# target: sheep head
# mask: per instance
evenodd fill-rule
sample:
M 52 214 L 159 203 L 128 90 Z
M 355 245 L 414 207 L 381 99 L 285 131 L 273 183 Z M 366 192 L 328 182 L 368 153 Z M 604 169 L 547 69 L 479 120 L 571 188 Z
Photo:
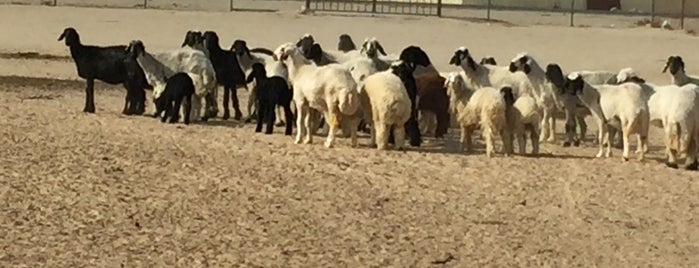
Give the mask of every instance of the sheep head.
M 317 64 L 320 64 L 323 55 L 323 51 L 320 45 L 316 43 L 315 43 L 306 51 L 304 51 L 304 55 L 307 59 L 311 60 Z
M 297 47 L 292 43 L 284 43 L 274 50 L 273 57 L 274 61 L 286 61 L 291 54 L 294 53 L 300 53 L 298 47 Z
M 509 67 L 509 71 L 513 73 L 518 71 L 522 71 L 526 74 L 530 74 L 532 67 L 532 58 L 526 52 L 516 55 L 511 61 Z
M 409 46 L 402 50 L 399 56 L 399 59 L 405 61 L 410 62 L 414 64 L 419 65 L 426 67 L 432 64 L 428 56 L 420 47 L 416 46 Z
M 188 46 L 192 47 L 198 44 L 202 44 L 203 42 L 203 35 L 200 31 L 194 30 L 190 30 L 186 32 L 185 38 L 181 46 L 181 47 Z
M 64 40 L 66 46 L 80 45 L 80 40 L 79 35 L 75 29 L 71 27 L 67 27 L 69 28 L 65 28 L 61 35 L 59 37 L 57 41 L 60 41 Z
M 552 83 L 559 91 L 562 94 L 564 91 L 565 81 L 566 81 L 562 70 L 560 66 L 556 64 L 548 64 L 546 68 L 545 75 L 546 79 Z
M 346 52 L 357 49 L 353 41 L 349 35 L 347 34 L 342 34 L 339 36 L 338 49 L 339 50 L 345 52 Z
M 467 48 L 463 47 L 459 47 L 454 53 L 454 54 L 450 60 L 449 64 L 451 65 L 458 66 L 462 66 L 462 63 L 465 62 L 467 67 L 474 71 L 476 70 L 476 63 L 475 61 L 470 54 L 469 50 Z
M 367 57 L 374 58 L 378 56 L 377 52 L 380 53 L 385 56 L 387 55 L 384 50 L 384 49 L 375 37 L 371 37 L 373 38 L 368 38 L 363 42 L 362 47 L 360 51 L 360 53 L 367 55 Z
M 311 34 L 307 33 L 306 33 L 297 41 L 296 46 L 302 50 L 303 52 L 308 51 L 315 42 L 313 37 Z
M 258 83 L 260 82 L 259 78 L 266 78 L 267 76 L 266 70 L 264 64 L 258 62 L 254 62 L 251 67 L 252 71 L 251 72 L 246 80 L 246 83 L 250 83 L 256 78 L 258 78 Z
M 142 41 L 140 40 L 132 40 L 129 44 L 126 49 L 126 52 L 129 53 L 132 58 L 136 58 L 136 57 L 144 54 L 145 52 L 145 47 Z
M 662 71 L 664 73 L 666 73 L 668 69 L 670 69 L 670 73 L 673 75 L 677 74 L 679 71 L 684 71 L 685 65 L 681 56 L 674 55 L 669 57 Z
M 575 72 L 569 74 L 566 78 L 562 92 L 564 94 L 577 95 L 581 93 L 582 93 L 583 89 L 584 89 L 585 83 L 582 77 L 579 73 Z
M 632 68 L 628 67 L 620 70 L 616 77 L 617 83 L 621 84 L 629 82 L 641 84 L 645 83 L 645 79 L 641 78 Z
M 415 67 L 415 63 L 399 60 L 392 63 L 391 64 L 389 68 L 390 68 L 391 72 L 397 76 L 402 80 L 406 80 L 407 77 L 412 76 L 416 66 Z
M 206 48 L 210 51 L 214 51 L 214 49 L 220 50 L 219 39 L 219 38 L 216 32 L 212 31 L 205 31 L 203 34 L 203 43 Z
M 246 54 L 250 57 L 250 51 L 245 40 L 238 39 L 237 40 L 236 39 L 231 47 L 231 51 L 234 51 L 238 57 L 241 57 Z
M 512 86 L 508 85 L 506 85 L 500 88 L 500 92 L 507 106 L 511 106 L 514 104 L 515 100 L 515 99 Z
M 481 65 L 488 64 L 493 65 L 497 65 L 497 63 L 494 57 L 490 56 L 485 56 L 487 57 L 483 57 L 480 62 Z

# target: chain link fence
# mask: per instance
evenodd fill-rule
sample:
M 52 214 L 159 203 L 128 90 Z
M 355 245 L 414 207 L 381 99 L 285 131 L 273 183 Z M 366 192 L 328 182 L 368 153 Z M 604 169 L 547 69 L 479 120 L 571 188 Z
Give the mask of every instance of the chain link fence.
M 689 32 L 699 31 L 699 0 L 542 0 L 532 1 L 508 0 L 360 0 L 367 6 L 396 6 L 402 2 L 406 5 L 416 5 L 419 1 L 420 8 L 429 8 L 435 11 L 422 14 L 451 18 L 482 21 L 501 22 L 519 25 L 565 25 L 579 27 L 601 27 L 620 28 L 637 26 L 676 29 L 685 29 Z M 265 11 L 269 12 L 284 11 L 298 11 L 304 6 L 312 10 L 316 8 L 323 12 L 348 12 L 346 7 L 348 2 L 360 2 L 357 0 L 0 0 L 0 4 L 22 4 L 56 6 L 106 7 L 117 8 L 138 8 L 211 11 Z M 403 14 L 398 8 L 395 12 L 381 12 L 375 8 L 365 8 L 363 13 L 382 13 Z M 409 11 L 404 14 L 418 14 L 418 12 Z

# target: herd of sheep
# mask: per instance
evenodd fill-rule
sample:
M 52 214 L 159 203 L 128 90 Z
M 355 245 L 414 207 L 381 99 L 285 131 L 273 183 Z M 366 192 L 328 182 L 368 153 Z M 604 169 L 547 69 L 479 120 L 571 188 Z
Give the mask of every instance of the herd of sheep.
M 672 84 L 661 86 L 648 83 L 630 68 L 624 68 L 617 73 L 604 71 L 581 71 L 566 73 L 556 64 L 540 65 L 532 55 L 520 52 L 505 66 L 498 66 L 494 58 L 488 56 L 477 62 L 466 47 L 457 47 L 449 63 L 461 70 L 447 73 L 437 71 L 427 55 L 419 46 L 408 46 L 398 54 L 387 54 L 376 38 L 367 38 L 358 48 L 347 34 L 340 35 L 337 50 L 325 50 L 307 33 L 296 42 L 283 43 L 275 49 L 249 48 L 245 40 L 235 40 L 229 50 L 220 48 L 218 35 L 212 31 L 188 31 L 180 48 L 159 52 L 147 51 L 143 41 L 133 40 L 127 45 L 102 47 L 83 45 L 75 28 L 66 28 L 59 38 L 69 47 L 80 77 L 87 80 L 85 112 L 95 113 L 93 86 L 95 79 L 111 84 L 123 84 L 127 90 L 123 114 L 144 114 L 146 103 L 145 89 L 153 89 L 154 116 L 174 124 L 183 116 L 185 125 L 191 121 L 205 121 L 218 115 L 218 86 L 224 87 L 222 120 L 230 119 L 229 98 L 234 110 L 234 120 L 242 119 L 236 89 L 251 88 L 247 120 L 257 119 L 256 132 L 272 133 L 274 125 L 285 125 L 285 135 L 291 135 L 296 120 L 295 144 L 308 144 L 321 128 L 327 133 L 325 147 L 332 147 L 339 132 L 350 138 L 352 147 L 358 146 L 357 133 L 368 129 L 371 135 L 371 146 L 386 150 L 392 143 L 394 149 L 403 149 L 406 138 L 410 146 L 421 146 L 421 135 L 444 136 L 452 124 L 461 128 L 461 150 L 471 151 L 471 135 L 479 128 L 489 157 L 495 152 L 494 139 L 500 137 L 504 156 L 514 154 L 516 140 L 519 154 L 526 154 L 527 139 L 531 142 L 531 154 L 538 155 L 540 142 L 555 142 L 555 118 L 565 117 L 565 139 L 562 146 L 579 145 L 586 135 L 585 117 L 591 115 L 596 119 L 598 130 L 595 141 L 599 146 L 597 157 L 611 157 L 611 145 L 621 143 L 623 160 L 629 160 L 631 134 L 638 136 L 637 153 L 641 161 L 648 149 L 648 133 L 651 124 L 663 129 L 669 167 L 678 168 L 677 159 L 686 155 L 686 169 L 696 170 L 699 166 L 699 79 L 686 75 L 681 56 L 670 56 L 663 71 L 671 74 Z

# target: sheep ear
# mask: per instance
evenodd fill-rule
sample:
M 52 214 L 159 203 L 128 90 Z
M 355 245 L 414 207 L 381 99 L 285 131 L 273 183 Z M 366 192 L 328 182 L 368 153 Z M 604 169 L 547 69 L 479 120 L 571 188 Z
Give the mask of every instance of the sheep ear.
M 646 82 L 645 80 L 639 77 L 634 76 L 629 79 L 630 83 L 631 82 L 642 84 Z
M 386 52 L 385 52 L 383 47 L 377 42 L 376 45 L 378 50 L 381 54 L 385 56 L 387 55 Z
M 512 74 L 513 73 L 517 71 L 517 67 L 515 63 L 513 62 L 512 61 L 509 65 L 509 70 Z
M 524 72 L 525 74 L 529 74 L 531 71 L 531 66 L 529 64 L 525 64 L 524 67 Z
M 455 53 L 450 60 L 449 63 L 451 65 L 459 66 L 461 63 L 461 59 L 459 53 Z
M 670 61 L 666 62 L 666 63 L 663 69 L 662 68 L 662 73 L 666 73 L 668 68 L 669 68 Z
M 61 41 L 65 38 L 66 34 L 65 30 L 59 37 L 57 41 Z

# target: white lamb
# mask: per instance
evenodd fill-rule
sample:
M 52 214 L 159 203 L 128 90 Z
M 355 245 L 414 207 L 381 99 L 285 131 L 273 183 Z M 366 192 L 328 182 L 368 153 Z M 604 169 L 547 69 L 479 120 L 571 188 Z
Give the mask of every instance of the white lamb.
M 188 46 L 164 52 L 153 54 L 146 51 L 143 43 L 139 40 L 135 40 L 129 43 L 128 51 L 136 56 L 137 61 L 143 70 L 150 85 L 153 86 L 153 94 L 155 98 L 161 94 L 165 87 L 165 80 L 171 76 L 178 72 L 184 72 L 190 74 L 193 80 L 195 87 L 195 93 L 197 97 L 193 99 L 191 115 L 192 120 L 207 120 L 207 116 L 200 116 L 201 108 L 201 102 L 206 100 L 207 93 L 215 96 L 216 83 L 215 74 L 212 64 L 203 52 L 192 48 Z M 215 103 L 206 103 L 207 111 L 211 106 L 215 106 Z
M 461 149 L 470 152 L 472 148 L 471 139 L 472 132 L 480 125 L 486 145 L 486 155 L 491 158 L 494 151 L 493 139 L 495 135 L 501 135 L 503 142 L 503 150 L 507 156 L 512 150 L 510 141 L 506 138 L 510 135 L 506 126 L 506 105 L 501 90 L 509 87 L 504 87 L 500 90 L 490 87 L 484 87 L 475 90 L 468 87 L 463 76 L 456 74 L 450 76 L 446 83 L 448 92 L 450 97 L 450 108 L 457 112 L 457 121 L 461 127 Z
M 281 45 L 274 51 L 274 55 L 283 62 L 289 68 L 289 77 L 294 89 L 294 99 L 297 109 L 297 136 L 295 140 L 296 144 L 302 143 L 309 144 L 313 141 L 311 130 L 314 125 L 311 114 L 311 109 L 323 112 L 326 120 L 329 125 L 329 131 L 325 146 L 329 148 L 334 145 L 336 131 L 340 121 L 343 117 L 352 116 L 359 110 L 360 102 L 356 83 L 352 77 L 350 72 L 338 65 L 316 66 L 304 57 L 296 46 L 292 43 L 286 43 Z M 357 146 L 357 131 L 358 117 L 350 129 L 353 148 Z
M 511 145 L 516 138 L 519 149 L 519 154 L 526 154 L 526 135 L 528 131 L 532 145 L 532 154 L 536 156 L 539 152 L 539 129 L 541 117 L 539 111 L 535 98 L 527 94 L 523 94 L 516 98 L 513 93 L 511 88 L 503 88 L 502 93 L 507 106 L 506 110 L 507 128 L 510 129 L 508 139 Z
M 390 70 L 375 73 L 366 78 L 361 89 L 362 108 L 364 111 L 364 117 L 367 123 L 371 124 L 371 145 L 376 144 L 379 150 L 385 150 L 388 144 L 389 131 L 393 130 L 395 149 L 402 149 L 405 141 L 405 124 L 411 116 L 411 102 L 406 89 L 399 77 Z
M 629 154 L 629 140 L 631 134 L 637 134 L 639 139 L 639 148 L 645 148 L 647 140 L 649 124 L 649 111 L 648 106 L 643 97 L 643 91 L 641 87 L 633 83 L 626 83 L 619 85 L 591 85 L 585 81 L 578 73 L 574 72 L 566 76 L 565 87 L 565 91 L 561 96 L 565 98 L 577 97 L 590 111 L 597 119 L 599 132 L 598 137 L 601 137 L 600 148 L 596 157 L 611 157 L 611 144 L 609 140 L 607 125 L 609 121 L 616 117 L 619 119 L 623 136 L 623 152 L 622 159 L 628 162 Z M 640 149 L 639 160 L 643 160 L 645 156 L 645 151 Z M 607 148 L 605 154 L 604 149 L 605 143 Z

